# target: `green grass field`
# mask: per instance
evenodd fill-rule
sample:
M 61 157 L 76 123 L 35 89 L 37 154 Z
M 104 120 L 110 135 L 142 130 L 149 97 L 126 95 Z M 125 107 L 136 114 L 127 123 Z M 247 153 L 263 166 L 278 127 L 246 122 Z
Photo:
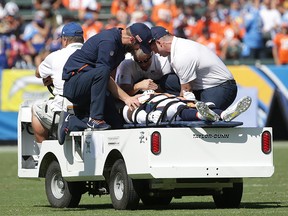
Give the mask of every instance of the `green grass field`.
M 181 199 L 173 199 L 170 205 L 164 208 L 148 208 L 140 204 L 139 210 L 133 211 L 117 211 L 112 208 L 111 202 L 109 196 L 93 197 L 85 193 L 82 197 L 79 207 L 75 209 L 59 209 L 51 208 L 46 198 L 44 182 L 44 179 L 36 180 L 19 179 L 17 176 L 17 156 L 16 147 L 10 148 L 0 148 L 0 215 L 4 216 L 9 215 L 67 215 L 71 216 L 98 215 L 104 216 L 109 215 L 132 215 L 159 216 L 163 215 L 168 216 L 173 216 L 177 215 L 181 216 L 188 215 L 223 216 L 240 215 L 242 216 L 271 215 L 275 216 L 282 215 L 288 216 L 288 141 L 284 142 L 278 142 L 274 143 L 274 160 L 275 170 L 274 175 L 270 178 L 258 178 L 244 179 L 244 190 L 241 205 L 239 209 L 216 209 L 212 197 L 208 196 L 198 197 L 184 197 Z

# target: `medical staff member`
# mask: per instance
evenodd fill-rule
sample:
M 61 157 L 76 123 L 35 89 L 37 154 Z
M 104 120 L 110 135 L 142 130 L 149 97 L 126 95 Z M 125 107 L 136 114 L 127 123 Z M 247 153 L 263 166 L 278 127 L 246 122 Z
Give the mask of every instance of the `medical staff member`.
M 41 63 L 38 67 L 35 72 L 35 77 L 42 78 L 45 86 L 52 84 L 54 85 L 53 92 L 54 96 L 53 98 L 36 101 L 33 105 L 32 110 L 32 126 L 34 133 L 36 143 L 40 147 L 43 140 L 47 140 L 48 138 L 49 131 L 51 128 L 54 115 L 55 112 L 64 110 L 63 95 L 62 97 L 64 81 L 62 79 L 62 74 L 64 65 L 67 60 L 71 54 L 82 47 L 84 41 L 83 37 L 83 33 L 82 29 L 80 25 L 74 22 L 70 22 L 65 25 L 62 29 L 61 36 L 62 49 L 56 51 L 49 54 Z
M 176 95 L 180 95 L 180 84 L 179 79 L 173 70 L 169 62 L 167 57 L 163 57 L 153 52 L 148 54 L 144 53 L 141 49 L 139 49 L 132 52 L 132 59 L 126 59 L 118 66 L 115 79 L 118 85 L 125 91 L 130 95 L 133 95 L 140 92 L 140 93 L 146 90 L 153 90 L 157 92 L 164 92 Z
M 151 31 L 144 23 L 135 23 L 125 29 L 115 28 L 105 30 L 93 36 L 86 41 L 81 49 L 72 54 L 64 66 L 62 79 L 65 80 L 64 89 L 64 96 L 73 103 L 85 108 L 90 108 L 90 117 L 87 126 L 93 129 L 100 130 L 108 129 L 111 127 L 104 119 L 104 107 L 108 109 L 111 107 L 105 107 L 105 99 L 107 92 L 107 87 L 113 96 L 121 100 L 130 107 L 136 107 L 140 105 L 136 97 L 131 97 L 118 86 L 110 75 L 116 72 L 116 68 L 124 59 L 127 52 L 141 48 L 146 53 L 150 53 L 151 49 L 149 44 L 152 39 Z
M 236 97 L 237 93 L 237 86 L 232 74 L 218 56 L 205 46 L 191 40 L 179 38 L 172 35 L 164 28 L 160 26 L 156 26 L 151 28 L 153 38 L 153 42 L 151 43 L 151 47 L 154 52 L 158 53 L 162 56 L 168 56 L 169 61 L 174 71 L 179 77 L 181 85 L 181 93 L 184 91 L 188 92 L 193 91 L 197 100 L 205 102 L 213 102 L 217 108 L 224 110 L 232 104 Z

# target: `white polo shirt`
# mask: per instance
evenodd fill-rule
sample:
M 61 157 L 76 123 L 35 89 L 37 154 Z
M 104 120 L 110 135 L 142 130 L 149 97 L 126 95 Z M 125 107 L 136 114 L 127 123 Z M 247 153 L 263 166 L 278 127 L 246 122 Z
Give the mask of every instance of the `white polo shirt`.
M 163 75 L 168 74 L 172 72 L 172 69 L 170 65 L 167 57 L 163 57 L 157 54 L 152 54 L 151 60 L 152 60 L 150 67 L 146 71 L 142 70 L 138 64 L 132 59 L 126 59 L 121 62 L 117 69 L 115 81 L 120 85 L 123 84 L 133 85 L 138 82 L 144 79 L 146 79 L 159 80 Z
M 63 90 L 64 80 L 62 80 L 62 76 L 63 68 L 66 62 L 72 53 L 73 53 L 78 49 L 82 47 L 82 43 L 73 43 L 71 44 L 70 44 L 66 47 L 51 53 L 44 59 L 39 66 L 39 73 L 42 78 L 46 78 L 50 76 L 52 78 L 54 86 L 53 93 L 55 96 L 54 100 L 51 102 L 51 106 L 50 107 L 52 111 L 59 111 L 63 110 L 63 97 L 60 95 L 63 95 Z
M 191 40 L 180 38 L 174 36 L 171 47 L 171 53 L 168 57 L 171 65 L 174 71 L 178 75 L 181 85 L 192 81 L 192 90 L 199 90 L 217 86 L 228 80 L 234 79 L 233 76 L 221 59 L 209 49 L 205 46 L 201 44 L 195 42 Z

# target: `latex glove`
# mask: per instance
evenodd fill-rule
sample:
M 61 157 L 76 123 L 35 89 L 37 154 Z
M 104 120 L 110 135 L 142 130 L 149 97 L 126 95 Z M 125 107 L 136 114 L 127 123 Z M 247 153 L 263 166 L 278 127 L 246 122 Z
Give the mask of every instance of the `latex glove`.
M 184 89 L 183 91 L 183 96 L 186 100 L 195 101 L 196 101 L 196 99 L 195 95 L 191 92 L 186 92 Z
M 155 93 L 155 91 L 153 90 L 145 90 L 138 99 L 141 104 L 145 103 L 150 97 L 150 95 Z
M 156 94 L 155 93 L 155 91 L 153 90 L 146 90 L 141 94 L 146 95 Z
M 142 104 L 146 102 L 150 97 L 151 96 L 147 94 L 145 95 L 146 94 L 141 94 L 141 95 L 138 99 L 139 103 Z
M 150 122 L 157 123 L 157 122 L 161 115 L 162 111 L 158 110 L 154 111 L 148 114 L 148 119 Z

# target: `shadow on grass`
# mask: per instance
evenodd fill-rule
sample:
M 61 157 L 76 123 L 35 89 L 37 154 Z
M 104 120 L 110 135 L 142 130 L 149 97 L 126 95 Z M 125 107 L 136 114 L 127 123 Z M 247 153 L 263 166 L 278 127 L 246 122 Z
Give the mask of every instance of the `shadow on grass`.
M 166 206 L 146 206 L 141 203 L 139 205 L 138 210 L 206 210 L 217 209 L 214 203 L 215 202 L 184 202 L 182 203 L 172 203 Z M 288 208 L 288 204 L 287 203 L 275 202 L 256 202 L 254 203 L 241 203 L 239 209 L 262 209 L 283 208 Z M 59 209 L 59 211 L 76 211 L 97 210 L 107 210 L 111 209 L 112 211 L 113 207 L 112 204 L 87 204 L 85 205 L 80 205 L 76 208 L 73 208 Z M 35 207 L 48 208 L 52 208 L 51 206 L 47 205 L 43 206 L 33 206 Z M 57 207 L 52 210 L 57 211 Z
M 286 208 L 288 207 L 288 203 L 286 202 L 287 203 L 277 202 L 263 202 L 247 203 L 243 202 L 242 204 L 241 202 L 240 208 L 255 209 L 263 209 L 267 208 L 265 209 L 272 208 Z
M 89 204 L 81 205 L 81 204 L 76 208 L 53 208 L 49 205 L 34 205 L 34 207 L 44 208 L 51 209 L 49 210 L 53 209 L 53 211 L 77 211 L 94 210 L 107 210 L 111 209 L 112 211 L 113 207 L 112 204 Z
M 156 209 L 175 210 L 182 210 L 180 209 L 187 210 L 198 210 L 205 209 L 203 210 L 213 209 L 217 209 L 214 203 L 215 202 L 184 202 L 182 203 L 171 203 L 170 205 L 166 206 L 154 206 L 150 207 L 142 205 L 143 204 L 139 205 L 139 210 L 152 209 Z M 239 209 L 260 209 L 279 208 L 286 208 L 288 207 L 287 203 L 275 202 L 259 202 L 257 203 L 241 203 Z

